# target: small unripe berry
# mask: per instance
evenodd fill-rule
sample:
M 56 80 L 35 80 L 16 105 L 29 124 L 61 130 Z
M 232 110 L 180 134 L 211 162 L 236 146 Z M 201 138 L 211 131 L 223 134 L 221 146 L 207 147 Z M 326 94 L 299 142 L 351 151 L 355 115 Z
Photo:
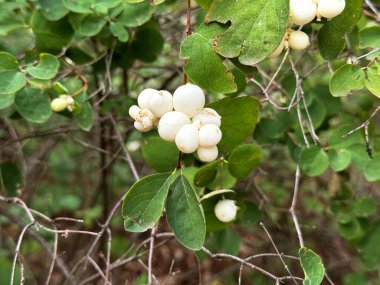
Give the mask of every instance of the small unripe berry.
M 291 19 L 294 24 L 300 25 L 304 25 L 312 21 L 316 16 L 317 10 L 317 6 L 314 2 L 313 0 L 290 0 L 290 8 L 289 6 L 290 11 Z
M 209 147 L 217 145 L 220 141 L 222 137 L 222 133 L 220 129 L 215 125 L 211 124 L 206 124 L 199 129 L 199 145 L 202 147 Z
M 300 50 L 302 50 L 306 48 L 310 45 L 310 41 L 308 35 L 305 33 L 301 31 L 292 31 L 289 36 L 288 42 L 291 49 L 299 51 Z
M 151 126 L 150 128 L 148 127 L 149 128 L 144 127 L 144 126 L 141 122 L 135 121 L 134 124 L 134 126 L 138 131 L 143 132 L 147 132 L 151 130 L 152 128 Z
M 129 114 L 133 119 L 137 121 L 141 121 L 141 117 L 140 114 L 141 110 L 138 106 L 134 105 L 129 108 Z
M 204 106 L 205 102 L 205 97 L 204 93 L 201 88 L 196 85 L 188 83 L 177 88 L 173 95 L 173 106 L 175 111 L 182 112 L 186 114 L 191 118 L 192 117 L 201 111 Z
M 143 117 L 141 121 L 141 123 L 145 129 L 152 129 L 153 127 L 153 121 L 148 117 Z
M 210 108 L 203 108 L 201 111 L 192 118 L 192 122 L 194 122 L 199 119 L 201 126 L 208 124 L 213 124 L 219 127 L 221 126 L 221 117 L 214 109 Z
M 174 141 L 177 133 L 181 127 L 182 128 L 185 125 L 191 123 L 190 118 L 185 114 L 181 112 L 173 111 L 172 111 L 163 115 L 160 120 L 158 124 L 158 131 L 161 138 L 166 141 Z
M 149 109 L 149 102 L 152 96 L 157 94 L 158 92 L 157 90 L 150 88 L 146 88 L 148 89 L 144 89 L 138 96 L 138 104 L 141 109 Z
M 221 200 L 216 203 L 214 210 L 215 216 L 222 222 L 227 223 L 233 221 L 236 217 L 237 212 L 238 208 L 236 205 L 236 201 L 227 199 L 223 200 Z
M 317 13 L 319 20 L 321 16 L 329 19 L 337 16 L 342 13 L 345 8 L 346 2 L 345 4 L 345 0 L 319 0 L 318 3 Z
M 280 44 L 276 49 L 276 50 L 271 53 L 268 57 L 271 58 L 279 56 L 282 52 L 284 48 L 284 45 L 285 39 L 283 38 Z
M 152 113 L 156 116 L 161 118 L 164 114 L 173 110 L 173 100 L 172 96 L 168 91 L 162 90 L 152 96 L 149 101 L 149 108 Z
M 184 153 L 192 153 L 196 151 L 199 145 L 198 138 L 198 128 L 191 124 L 187 124 L 182 127 L 178 132 L 175 138 L 175 142 L 179 150 Z
M 203 162 L 210 162 L 215 160 L 218 156 L 218 148 L 215 146 L 211 146 L 213 147 L 200 147 L 197 149 L 197 153 L 199 160 L 201 160 Z
M 68 104 L 67 105 L 67 100 L 63 98 L 56 98 L 51 101 L 51 109 L 55 112 L 60 112 L 66 109 Z

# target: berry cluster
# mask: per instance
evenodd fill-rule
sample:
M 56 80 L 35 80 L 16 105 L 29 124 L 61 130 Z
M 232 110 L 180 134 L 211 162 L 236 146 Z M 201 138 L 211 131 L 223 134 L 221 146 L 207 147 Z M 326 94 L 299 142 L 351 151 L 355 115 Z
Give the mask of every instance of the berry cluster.
M 52 100 L 51 103 L 51 109 L 55 112 L 60 112 L 66 109 L 71 112 L 74 110 L 74 104 L 75 102 L 73 98 L 69 95 L 60 95 L 59 97 Z
M 168 91 L 163 90 L 159 91 L 151 88 L 143 90 L 138 97 L 138 106 L 135 105 L 129 108 L 129 114 L 135 121 L 134 125 L 136 129 L 142 132 L 150 131 L 154 126 L 158 126 L 158 133 L 163 140 L 171 142 L 175 142 L 179 150 L 184 153 L 192 153 L 196 151 L 200 160 L 204 162 L 209 162 L 215 160 L 218 155 L 218 149 L 216 145 L 220 142 L 222 135 L 220 128 L 221 122 L 221 116 L 214 110 L 210 108 L 204 108 L 205 102 L 205 95 L 200 87 L 196 85 L 188 83 L 177 88 L 172 96 Z
M 330 19 L 337 16 L 342 13 L 345 7 L 345 0 L 290 0 L 290 24 L 303 25 L 307 24 L 314 20 L 316 16 L 318 22 L 323 17 Z M 296 31 L 289 29 L 284 36 L 283 40 L 277 48 L 269 57 L 276 57 L 281 54 L 284 48 L 289 49 L 290 48 L 297 51 L 302 50 L 306 48 L 310 45 L 310 41 L 308 35 L 301 31 Z

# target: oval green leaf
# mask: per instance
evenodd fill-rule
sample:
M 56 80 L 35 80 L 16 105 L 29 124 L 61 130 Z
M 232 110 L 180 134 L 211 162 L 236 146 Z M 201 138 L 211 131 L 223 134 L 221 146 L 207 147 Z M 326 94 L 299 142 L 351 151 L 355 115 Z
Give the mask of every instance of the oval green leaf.
M 26 119 L 31 122 L 38 123 L 43 123 L 47 121 L 50 117 L 52 113 L 50 103 L 49 96 L 41 90 L 32 88 L 28 88 L 16 93 L 15 100 L 15 104 L 16 108 L 21 115 Z
M 20 72 L 16 71 L 12 71 L 10 70 L 8 71 L 4 71 L 0 72 L 0 95 L 3 94 L 9 94 L 14 93 L 18 91 L 23 88 L 26 84 L 26 78 L 24 74 Z
M 175 236 L 180 243 L 191 250 L 200 250 L 204 244 L 206 232 L 206 222 L 201 203 L 190 183 L 183 175 L 179 175 L 172 185 L 172 192 L 168 199 L 167 206 L 167 220 L 170 227 L 173 231 Z
M 58 59 L 54 56 L 46 53 L 42 53 L 40 56 L 39 63 L 35 66 L 31 66 L 26 68 L 26 72 L 30 75 L 35 78 L 44 80 L 51 79 L 55 77 L 59 69 L 60 63 Z
M 242 178 L 247 176 L 254 170 L 255 170 L 259 163 L 262 155 L 262 151 L 259 145 L 252 144 L 248 144 L 239 146 L 233 150 L 228 159 L 228 167 L 230 172 L 234 177 L 238 178 Z
M 168 194 L 172 177 L 171 173 L 165 173 L 161 174 L 154 174 L 143 178 L 134 184 L 127 193 L 124 199 L 122 207 L 122 215 L 125 219 L 124 224 L 125 230 L 132 232 L 143 232 L 155 225 L 161 216 L 164 208 L 166 199 Z
M 324 277 L 325 269 L 321 259 L 316 253 L 309 249 L 305 247 L 304 247 L 299 250 L 299 255 L 302 269 L 303 269 L 305 277 L 303 284 L 306 285 L 318 285 L 322 283 Z
M 303 171 L 309 176 L 317 176 L 321 174 L 325 171 L 326 171 L 329 165 L 329 160 L 328 156 L 324 150 L 317 146 L 311 146 L 310 148 L 306 148 L 301 151 L 300 156 L 300 166 Z
M 364 85 L 365 72 L 359 67 L 351 64 L 346 64 L 337 70 L 333 75 L 330 81 L 330 91 L 334 97 L 338 97 L 347 96 L 352 90 L 361 89 Z

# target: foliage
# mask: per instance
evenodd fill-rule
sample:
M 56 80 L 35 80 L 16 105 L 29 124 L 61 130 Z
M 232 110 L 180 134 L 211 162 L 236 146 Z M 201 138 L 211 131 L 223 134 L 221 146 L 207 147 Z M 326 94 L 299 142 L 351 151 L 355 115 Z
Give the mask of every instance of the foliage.
M 0 221 L 2 246 L 0 252 L 1 276 L 14 276 L 17 282 L 23 269 L 26 273 L 26 284 L 43 284 L 50 269 L 44 250 L 59 246 L 50 284 L 70 283 L 71 265 L 83 257 L 99 263 L 100 269 L 109 278 L 106 268 L 110 264 L 114 284 L 125 282 L 144 284 L 151 282 L 152 269 L 161 281 L 168 272 L 173 284 L 185 282 L 173 273 L 183 272 L 196 281 L 193 269 L 199 266 L 210 275 L 220 270 L 219 259 L 228 258 L 243 267 L 240 272 L 233 267 L 229 278 L 212 275 L 216 283 L 235 284 L 241 273 L 242 284 L 278 284 L 293 281 L 276 279 L 272 276 L 299 276 L 306 285 L 321 285 L 327 273 L 338 284 L 378 285 L 380 224 L 378 212 L 380 169 L 379 99 L 380 95 L 380 50 L 379 1 L 347 0 L 344 12 L 333 19 L 314 20 L 300 28 L 310 37 L 311 45 L 303 51 L 288 50 L 275 57 L 270 56 L 278 47 L 291 26 L 288 0 L 258 1 L 193 0 L 189 11 L 186 1 L 168 0 L 20 0 L 14 1 L 0 0 Z M 183 81 L 183 76 L 206 91 L 207 106 L 217 111 L 221 117 L 222 141 L 218 144 L 219 156 L 214 162 L 202 163 L 196 155 L 179 153 L 174 143 L 162 141 L 155 130 L 139 134 L 128 115 L 129 106 L 136 104 L 138 94 L 145 88 L 174 91 Z M 218 201 L 225 198 L 237 200 L 238 210 L 235 221 L 223 223 L 215 217 L 214 208 Z M 66 227 L 101 233 L 95 243 L 60 232 L 55 242 L 55 231 Z M 20 230 L 32 222 L 23 239 L 15 271 L 12 267 Z M 72 98 L 71 106 L 54 113 L 51 102 L 60 98 Z M 73 270 L 77 283 L 100 272 L 80 265 L 81 276 Z M 63 222 L 55 218 L 63 216 L 71 218 Z

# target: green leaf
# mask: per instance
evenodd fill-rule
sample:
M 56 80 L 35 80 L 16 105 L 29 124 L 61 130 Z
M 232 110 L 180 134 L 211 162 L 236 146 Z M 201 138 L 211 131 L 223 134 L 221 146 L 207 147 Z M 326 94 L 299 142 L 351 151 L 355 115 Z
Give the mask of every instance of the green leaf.
M 92 107 L 90 103 L 89 102 L 85 102 L 79 107 L 81 108 L 75 108 L 73 112 L 75 122 L 77 123 L 80 128 L 86 131 L 90 131 L 93 125 L 94 116 Z
M 91 8 L 95 3 L 97 1 L 93 0 L 63 0 L 63 5 L 69 10 L 76 13 L 92 13 Z
M 198 187 L 204 187 L 211 183 L 215 178 L 217 174 L 217 170 L 219 166 L 219 165 L 224 162 L 221 160 L 217 160 L 206 164 L 199 169 L 195 175 L 194 180 L 194 184 Z
M 203 9 L 209 9 L 213 1 L 214 0 L 195 0 L 196 3 Z
M 14 103 L 15 94 L 13 93 L 11 94 L 0 94 L 0 110 L 3 109 L 4 109 L 10 106 Z
M 17 71 L 18 69 L 18 61 L 16 57 L 9 53 L 5 52 L 0 52 L 0 72 L 3 71 L 7 71 L 12 70 Z
M 40 79 L 45 79 L 43 80 L 51 79 L 55 77 L 59 69 L 60 63 L 58 59 L 54 56 L 46 53 L 42 53 L 41 55 L 40 53 L 40 58 L 39 62 L 37 66 L 30 66 L 26 68 L 26 72 L 35 78 Z
M 367 181 L 371 182 L 375 182 L 380 180 L 380 170 L 379 172 L 380 166 L 380 155 L 376 156 L 372 159 L 368 161 L 364 168 L 364 174 Z
M 64 17 L 69 11 L 63 4 L 63 0 L 53 0 L 55 1 L 49 0 L 40 0 L 38 1 L 42 9 L 42 12 L 46 19 L 50 21 L 56 21 Z
M 89 37 L 97 35 L 100 32 L 107 22 L 105 18 L 93 14 L 89 14 L 84 17 L 81 22 L 79 28 L 79 32 L 81 35 Z
M 52 112 L 50 104 L 49 96 L 41 90 L 32 88 L 28 88 L 16 93 L 15 100 L 15 105 L 17 110 L 23 117 L 29 121 L 36 123 L 42 123 L 46 122 L 49 118 L 51 116 Z
M 259 126 L 258 124 L 258 129 L 266 136 L 271 139 L 277 139 L 283 137 L 284 134 L 290 125 L 291 123 L 291 119 L 288 113 L 286 112 L 277 112 L 271 116 L 267 118 L 260 119 Z
M 200 250 L 204 243 L 206 232 L 206 222 L 201 204 L 194 190 L 187 179 L 183 175 L 179 175 L 172 185 L 172 190 L 171 194 L 168 198 L 167 207 L 167 220 L 170 227 L 173 231 L 178 241 L 186 247 L 192 250 Z
M 149 0 L 145 0 L 145 1 L 141 3 L 131 4 L 125 3 L 124 5 L 124 9 L 123 13 L 119 16 L 117 18 L 117 22 L 127 27 L 135 27 L 140 26 L 149 21 L 153 14 L 155 10 L 155 6 L 149 5 Z
M 361 89 L 364 85 L 365 72 L 359 67 L 351 64 L 346 64 L 339 68 L 333 75 L 330 81 L 330 90 L 331 94 L 335 97 L 339 97 L 346 96 L 353 90 Z
M 366 76 L 364 81 L 365 85 L 370 92 L 379 98 L 380 98 L 380 65 L 376 67 L 371 67 L 366 70 Z
M 300 166 L 303 171 L 309 176 L 317 176 L 321 174 L 325 171 L 326 171 L 329 165 L 329 160 L 328 156 L 324 150 L 317 146 L 312 146 L 309 148 L 305 148 L 301 151 L 300 156 Z
M 157 223 L 162 214 L 169 190 L 172 177 L 171 173 L 165 173 L 161 174 L 155 174 L 142 178 L 131 187 L 125 196 L 122 207 L 122 215 L 125 219 L 124 226 L 127 231 L 136 232 L 143 232 L 152 227 Z
M 224 230 L 216 233 L 217 244 L 218 246 L 218 251 L 224 253 L 232 255 L 236 255 L 239 253 L 240 245 L 240 235 L 235 231 L 231 229 L 226 229 Z
M 74 33 L 66 17 L 60 20 L 56 21 L 49 21 L 45 19 L 41 11 L 37 11 L 33 14 L 31 23 L 33 32 L 36 38 L 36 46 L 38 50 L 43 51 L 47 51 L 53 53 L 60 52 L 62 48 L 66 46 L 70 41 Z
M 350 165 L 351 161 L 351 154 L 348 150 L 342 149 L 338 150 L 333 150 L 329 151 L 328 155 L 329 155 L 330 166 L 333 170 L 337 172 L 341 171 L 345 169 Z
M 354 206 L 354 210 L 353 208 L 354 213 L 357 217 L 366 218 L 367 218 L 375 214 L 377 209 L 376 201 L 373 199 L 369 197 L 364 197 L 362 198 L 361 198 L 353 204 Z
M 202 201 L 213 197 L 225 194 L 231 194 L 231 193 L 235 194 L 237 193 L 233 190 L 229 189 L 219 189 L 221 190 L 217 190 L 207 193 L 206 195 L 202 196 L 200 200 Z
M 119 41 L 123 42 L 127 42 L 129 38 L 129 34 L 127 29 L 122 25 L 116 22 L 112 22 L 110 25 L 110 30 L 113 35 L 117 38 L 118 38 Z
M 252 97 L 244 96 L 232 99 L 227 98 L 208 104 L 207 107 L 212 108 L 220 114 L 222 118 L 221 128 L 223 135 L 223 137 L 219 145 L 220 149 L 227 154 L 233 150 L 237 146 L 244 142 L 248 137 L 252 135 L 258 120 L 259 101 Z
M 162 140 L 159 136 L 150 136 L 145 139 L 142 145 L 142 152 L 145 162 L 152 168 L 158 172 L 165 172 L 174 170 L 176 166 L 178 158 L 178 154 L 179 152 L 175 144 L 175 143 Z
M 376 223 L 366 234 L 363 239 L 360 243 L 359 246 L 359 250 L 361 257 L 362 260 L 365 266 L 369 269 L 374 269 L 379 266 L 380 262 L 380 255 L 376 253 L 380 252 L 380 223 Z
M 359 36 L 359 44 L 360 48 L 364 49 L 365 48 L 380 48 L 380 27 L 378 26 L 371 26 L 373 27 L 368 27 L 361 30 L 360 29 Z
M 316 253 L 309 249 L 305 247 L 304 247 L 299 250 L 299 255 L 302 268 L 304 272 L 305 278 L 303 284 L 306 285 L 319 285 L 323 281 L 325 270 L 324 266 L 321 259 Z
M 10 70 L 8 71 L 4 71 L 0 72 L 0 95 L 3 94 L 9 94 L 14 93 L 18 91 L 23 88 L 26 84 L 26 78 L 24 74 L 20 72 L 16 71 L 12 71 Z
M 254 1 L 248 0 L 235 1 L 221 0 L 214 0 L 206 17 L 206 22 L 216 21 L 224 24 L 230 21 L 232 24 L 227 30 L 216 37 L 215 50 L 223 56 L 229 58 L 239 57 L 239 61 L 243 64 L 249 65 L 253 65 L 263 60 L 271 53 L 275 50 L 283 38 L 289 18 L 289 1 L 285 0 L 267 1 L 269 0 L 258 0 Z
M 234 77 L 229 69 L 223 64 L 224 58 L 214 52 L 213 41 L 216 36 L 225 30 L 225 28 L 217 23 L 213 23 L 208 25 L 202 24 L 198 29 L 185 39 L 181 45 L 180 54 L 181 58 L 187 59 L 184 69 L 185 72 L 191 81 L 209 92 L 224 93 L 231 93 L 237 91 L 237 87 L 234 81 Z
M 241 145 L 234 149 L 228 158 L 228 167 L 230 172 L 234 177 L 238 178 L 242 178 L 247 176 L 254 170 L 255 170 L 259 163 L 262 156 L 262 152 L 261 148 L 257 145 L 253 144 L 248 144 L 244 145 Z
M 137 29 L 134 39 L 131 45 L 132 50 L 134 57 L 143 61 L 147 62 L 151 62 L 157 59 L 158 55 L 162 50 L 164 44 L 164 40 L 156 23 L 151 21 Z
M 346 6 L 344 10 L 341 14 L 326 22 L 318 34 L 318 44 L 319 50 L 324 59 L 330 60 L 334 59 L 344 50 L 346 43 L 345 38 L 345 34 L 350 31 L 354 27 L 361 17 L 362 13 L 363 0 L 351 0 L 346 2 Z
M 14 163 L 10 163 L 6 162 L 7 163 L 1 163 L 0 166 L 0 176 L 2 183 L 2 184 L 6 191 L 8 196 L 17 196 L 17 189 L 21 189 L 22 183 L 22 176 L 18 168 Z

